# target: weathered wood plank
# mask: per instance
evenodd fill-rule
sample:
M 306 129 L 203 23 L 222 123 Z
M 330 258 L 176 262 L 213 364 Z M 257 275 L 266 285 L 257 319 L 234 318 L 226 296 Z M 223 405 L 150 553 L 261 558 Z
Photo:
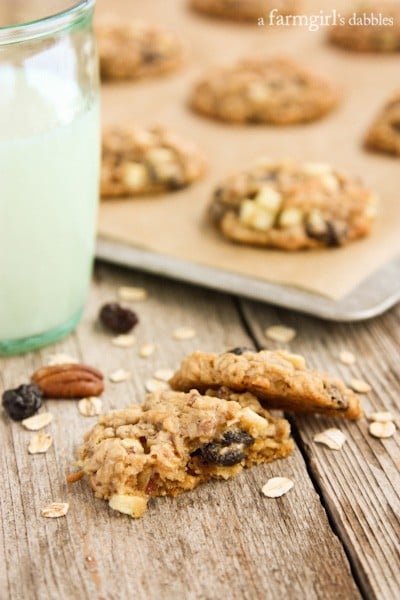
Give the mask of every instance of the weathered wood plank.
M 356 423 L 348 423 L 321 417 L 298 417 L 293 420 L 298 431 L 300 443 L 307 458 L 311 472 L 321 490 L 324 502 L 334 522 L 358 576 L 362 590 L 368 598 L 393 599 L 400 597 L 400 440 L 398 432 L 393 438 L 383 440 L 375 439 L 368 432 L 368 420 L 364 419 Z M 348 382 L 353 377 L 364 379 L 371 384 L 373 391 L 361 400 L 367 415 L 375 410 L 390 410 L 395 416 L 399 427 L 400 393 L 399 359 L 400 337 L 400 306 L 373 321 L 355 324 L 340 324 L 325 322 L 256 303 L 244 301 L 241 306 L 248 325 L 260 347 L 273 348 L 277 345 L 264 337 L 264 329 L 270 325 L 280 323 L 295 327 L 298 333 L 290 346 L 292 350 L 306 356 L 310 365 L 338 375 Z M 335 424 L 345 433 L 348 441 L 340 452 L 330 450 L 313 442 L 313 435 Z M 344 349 L 352 351 L 357 357 L 357 363 L 350 367 L 340 364 L 337 354 Z
M 330 528 L 326 515 L 307 473 L 302 456 L 297 449 L 289 459 L 255 468 L 226 483 L 213 482 L 175 499 L 155 499 L 142 520 L 134 521 L 110 510 L 105 502 L 95 499 L 84 480 L 70 487 L 65 482 L 65 472 L 84 433 L 96 420 L 80 416 L 75 401 L 47 401 L 46 406 L 55 416 L 49 430 L 54 435 L 54 447 L 45 455 L 29 456 L 26 449 L 30 434 L 17 423 L 11 423 L 3 416 L 0 423 L 2 493 L 0 499 L 2 526 L 0 546 L 0 586 L 2 600 L 100 598 L 110 600 L 133 597 L 140 599 L 212 599 L 228 596 L 233 599 L 330 598 L 340 589 L 343 597 L 350 600 L 360 598 L 340 543 Z M 130 383 L 107 384 L 104 400 L 104 410 L 142 401 L 144 393 L 143 383 L 156 367 L 175 366 L 186 353 L 196 348 L 220 350 L 250 342 L 238 316 L 235 303 L 226 296 L 102 266 L 98 270 L 85 317 L 76 334 L 53 348 L 0 362 L 0 391 L 20 383 L 55 350 L 69 353 L 99 367 L 107 374 L 122 366 L 133 373 Z M 115 297 L 115 287 L 124 283 L 144 284 L 150 291 L 150 301 L 136 305 L 141 321 L 136 331 L 137 343 L 134 348 L 121 349 L 111 346 L 109 337 L 94 324 L 99 305 Z M 270 476 L 290 476 L 295 482 L 295 488 L 279 500 L 268 500 L 261 495 L 260 488 Z M 49 521 L 39 516 L 41 506 L 55 500 L 71 502 L 67 518 Z M 193 325 L 198 334 L 195 340 L 180 342 L 172 340 L 171 331 L 181 325 Z M 142 342 L 157 342 L 157 354 L 146 360 L 138 358 L 137 350 Z

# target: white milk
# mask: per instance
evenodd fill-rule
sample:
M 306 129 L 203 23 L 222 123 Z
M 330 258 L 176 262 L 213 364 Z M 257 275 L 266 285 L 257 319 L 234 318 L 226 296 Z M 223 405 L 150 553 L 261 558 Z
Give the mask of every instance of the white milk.
M 0 66 L 0 341 L 22 338 L 43 333 L 66 323 L 82 310 L 89 282 L 94 242 L 96 210 L 98 198 L 99 140 L 99 109 L 97 101 L 86 110 L 78 88 L 41 71 L 32 71 L 27 74 L 20 70 Z M 79 117 L 72 117 L 80 107 Z

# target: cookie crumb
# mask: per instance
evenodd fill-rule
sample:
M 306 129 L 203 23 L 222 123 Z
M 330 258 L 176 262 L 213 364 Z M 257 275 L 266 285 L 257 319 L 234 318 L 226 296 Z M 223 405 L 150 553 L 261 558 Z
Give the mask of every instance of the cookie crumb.
M 102 400 L 97 397 L 89 397 L 83 398 L 78 402 L 78 409 L 81 414 L 88 417 L 92 416 L 96 416 L 100 414 L 102 409 Z
M 265 336 L 270 339 L 277 342 L 282 343 L 288 343 L 295 338 L 297 333 L 295 329 L 288 327 L 280 325 L 269 326 L 265 331 Z
M 318 434 L 313 437 L 314 442 L 323 444 L 333 450 L 340 450 L 346 441 L 346 436 L 339 429 L 335 428 L 330 428 Z
M 110 381 L 114 383 L 118 383 L 126 381 L 130 379 L 131 375 L 127 370 L 123 369 L 117 369 L 116 371 L 112 372 L 109 376 Z
M 53 439 L 51 435 L 46 433 L 47 434 L 37 434 L 36 436 L 32 437 L 30 441 L 28 446 L 28 450 L 29 454 L 37 454 L 46 453 L 53 443 Z
M 47 412 L 37 415 L 33 416 L 26 419 L 22 420 L 22 425 L 27 429 L 31 431 L 36 431 L 41 429 L 49 425 L 53 418 L 53 414 Z
M 181 327 L 176 329 L 175 329 L 173 333 L 173 338 L 177 340 L 186 340 L 194 338 L 196 335 L 196 331 L 193 329 L 189 327 Z
M 123 348 L 127 348 L 133 346 L 135 343 L 135 337 L 132 335 L 126 335 L 122 334 L 115 337 L 111 340 L 111 343 L 115 346 Z
M 285 477 L 275 477 L 268 480 L 266 484 L 262 488 L 262 493 L 267 497 L 271 498 L 275 498 L 280 497 L 285 494 L 291 489 L 293 488 L 294 484 L 293 480 Z
M 373 437 L 385 439 L 393 436 L 396 430 L 396 426 L 392 421 L 382 422 L 376 421 L 372 421 L 369 426 L 369 432 Z
M 154 378 L 161 381 L 168 382 L 171 378 L 175 372 L 171 369 L 167 368 L 162 368 L 157 370 L 154 374 Z
M 69 509 L 69 503 L 60 503 L 54 502 L 46 506 L 41 509 L 41 516 L 48 518 L 58 518 L 66 515 Z
M 148 293 L 146 289 L 142 287 L 126 286 L 119 287 L 117 292 L 118 296 L 122 301 L 127 302 L 132 302 L 145 301 L 148 297 Z
M 346 365 L 351 365 L 355 364 L 356 360 L 356 358 L 353 353 L 349 351 L 344 350 L 340 352 L 339 357 L 340 362 Z
M 169 386 L 167 382 L 159 379 L 157 379 L 151 378 L 153 379 L 148 379 L 145 383 L 145 387 L 147 391 L 151 393 L 154 392 L 164 391 L 169 389 Z
M 155 345 L 151 343 L 147 343 L 142 346 L 139 350 L 139 356 L 142 358 L 147 358 L 154 354 L 155 350 Z
M 380 412 L 371 413 L 368 417 L 369 420 L 372 421 L 384 423 L 387 422 L 392 421 L 394 420 L 393 416 L 390 412 L 382 411 Z
M 355 392 L 364 394 L 370 392 L 372 388 L 371 387 L 368 383 L 360 379 L 354 378 L 350 381 L 350 386 Z
M 109 501 L 109 505 L 112 509 L 125 514 L 129 515 L 134 518 L 140 518 L 146 510 L 147 502 L 146 498 L 140 496 L 136 496 L 123 494 L 114 494 Z

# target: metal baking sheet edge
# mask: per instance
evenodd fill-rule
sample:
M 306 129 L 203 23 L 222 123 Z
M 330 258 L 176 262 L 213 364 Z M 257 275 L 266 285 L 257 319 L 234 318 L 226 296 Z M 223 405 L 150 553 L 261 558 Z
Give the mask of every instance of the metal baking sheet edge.
M 380 315 L 400 301 L 400 257 L 382 267 L 341 300 L 337 301 L 294 287 L 271 283 L 199 264 L 178 259 L 105 239 L 99 238 L 97 242 L 96 257 L 105 261 L 129 267 L 245 297 L 305 313 L 328 320 L 349 322 L 365 320 Z

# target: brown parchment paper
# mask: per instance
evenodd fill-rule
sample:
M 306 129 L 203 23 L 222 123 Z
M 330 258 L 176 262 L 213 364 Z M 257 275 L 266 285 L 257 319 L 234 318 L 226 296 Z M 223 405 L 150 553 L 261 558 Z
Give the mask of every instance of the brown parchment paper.
M 315 33 L 303 28 L 268 28 L 227 22 L 198 15 L 187 8 L 186 0 L 98 0 L 97 17 L 112 13 L 122 16 L 141 17 L 169 26 L 185 40 L 188 50 L 186 67 L 179 72 L 155 79 L 103 85 L 103 119 L 106 123 L 135 121 L 142 124 L 165 123 L 197 143 L 208 158 L 209 170 L 204 179 L 186 190 L 152 198 L 105 201 L 101 203 L 98 232 L 101 237 L 171 256 L 273 282 L 293 285 L 336 299 L 343 297 L 363 279 L 400 252 L 400 160 L 362 151 L 361 142 L 366 128 L 383 102 L 399 84 L 400 54 L 380 55 L 352 53 L 332 47 L 325 42 L 326 27 Z M 330 163 L 362 177 L 381 197 L 381 212 L 372 236 L 341 249 L 291 253 L 240 246 L 225 241 L 205 220 L 204 215 L 214 185 L 229 172 L 245 166 L 260 155 Z M 286 127 L 260 126 L 231 126 L 217 123 L 192 113 L 186 104 L 191 85 L 209 65 L 234 61 L 239 57 L 261 51 L 267 55 L 282 54 L 291 55 L 337 81 L 343 89 L 343 103 L 334 113 L 313 124 Z M 303 3 L 302 13 L 319 14 L 322 5 L 326 14 L 333 8 L 340 8 L 340 1 L 323 3 L 311 0 Z

